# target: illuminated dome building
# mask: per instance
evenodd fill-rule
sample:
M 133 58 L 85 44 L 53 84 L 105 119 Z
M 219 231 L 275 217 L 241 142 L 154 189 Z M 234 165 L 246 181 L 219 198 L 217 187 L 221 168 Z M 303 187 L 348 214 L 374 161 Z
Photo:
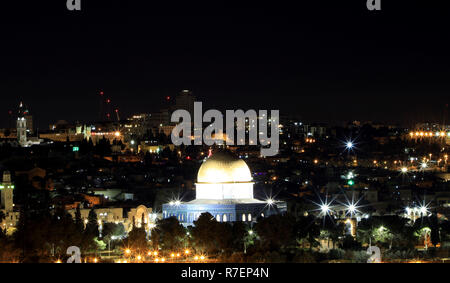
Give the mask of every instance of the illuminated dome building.
M 286 203 L 269 200 L 264 201 L 253 198 L 253 184 L 250 170 L 245 161 L 236 157 L 231 153 L 227 151 L 219 151 L 207 159 L 201 166 L 198 172 L 196 187 L 196 199 L 185 203 L 175 200 L 163 205 L 163 218 L 173 217 L 177 217 L 179 221 L 185 225 L 190 225 L 199 217 L 201 213 L 208 212 L 214 216 L 218 222 L 235 221 L 253 222 L 259 217 L 265 217 L 277 213 L 282 213 L 286 211 Z

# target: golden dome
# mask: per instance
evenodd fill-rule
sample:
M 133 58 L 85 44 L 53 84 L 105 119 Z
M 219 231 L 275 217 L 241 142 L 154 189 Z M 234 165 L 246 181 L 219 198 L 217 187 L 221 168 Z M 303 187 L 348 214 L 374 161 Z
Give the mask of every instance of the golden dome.
M 199 169 L 197 179 L 198 183 L 235 183 L 250 182 L 252 181 L 250 169 L 244 161 L 238 158 L 231 153 L 227 151 L 221 151 L 215 153 L 204 162 Z

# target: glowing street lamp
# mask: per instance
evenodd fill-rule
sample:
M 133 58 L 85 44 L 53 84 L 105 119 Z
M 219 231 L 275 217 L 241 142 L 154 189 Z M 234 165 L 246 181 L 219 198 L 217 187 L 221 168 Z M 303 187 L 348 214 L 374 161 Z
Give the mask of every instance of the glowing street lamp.
M 267 204 L 270 206 L 274 204 L 274 200 L 270 198 L 266 200 Z
M 348 209 L 348 213 L 349 211 L 352 215 L 356 210 L 356 206 L 354 204 L 350 204 L 348 207 L 347 211 Z
M 407 167 L 402 167 L 401 170 L 402 173 L 407 173 L 408 171 Z
M 350 150 L 352 149 L 354 145 L 352 141 L 347 141 L 346 144 L 346 148 Z
M 419 209 L 419 210 L 422 215 L 426 215 L 428 212 L 428 208 L 425 206 L 421 206 Z
M 320 207 L 321 212 L 325 214 L 328 214 L 330 210 L 330 208 L 328 204 L 322 204 Z

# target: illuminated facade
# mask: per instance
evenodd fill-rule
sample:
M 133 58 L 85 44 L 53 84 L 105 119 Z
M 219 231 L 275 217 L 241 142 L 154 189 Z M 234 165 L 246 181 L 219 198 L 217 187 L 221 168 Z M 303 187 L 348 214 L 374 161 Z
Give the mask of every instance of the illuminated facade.
M 19 212 L 15 211 L 14 212 L 13 193 L 14 189 L 14 185 L 11 181 L 11 176 L 9 171 L 3 171 L 3 178 L 0 184 L 0 189 L 1 205 L 0 209 L 3 213 L 5 217 L 4 218 L 1 223 L 1 228 L 7 230 L 8 234 L 12 232 L 17 223 L 19 219 Z
M 253 222 L 259 217 L 264 217 L 274 214 L 286 212 L 286 202 L 275 202 L 271 200 L 264 201 L 253 198 L 253 184 L 250 170 L 245 162 L 227 151 L 221 151 L 214 154 L 203 163 L 198 172 L 196 187 L 196 199 L 186 203 L 176 200 L 163 204 L 163 218 L 176 217 L 184 226 L 191 225 L 199 217 L 201 213 L 208 212 L 216 218 L 218 222 L 236 221 Z
M 17 137 L 19 144 L 23 147 L 27 146 L 27 121 L 25 117 L 25 116 L 28 112 L 28 110 L 24 109 L 23 103 L 21 102 L 20 102 L 18 114 L 17 123 Z

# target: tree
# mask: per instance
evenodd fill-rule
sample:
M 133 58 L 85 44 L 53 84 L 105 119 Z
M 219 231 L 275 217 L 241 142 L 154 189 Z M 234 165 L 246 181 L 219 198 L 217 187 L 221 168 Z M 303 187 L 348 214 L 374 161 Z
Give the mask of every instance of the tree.
M 145 253 L 148 248 L 147 237 L 147 235 L 144 227 L 139 227 L 139 228 L 134 226 L 130 232 L 128 233 L 128 237 L 124 240 L 125 246 L 134 250 L 139 253 Z
M 108 240 L 108 241 L 112 239 L 113 236 L 118 237 L 125 235 L 126 232 L 125 231 L 124 225 L 121 223 L 117 223 L 119 224 L 113 223 L 108 222 L 103 224 L 102 234 L 104 239 Z
M 310 250 L 314 247 L 319 245 L 319 242 L 317 240 L 320 236 L 321 233 L 320 228 L 317 224 L 314 217 L 312 216 L 302 216 L 297 218 L 296 225 L 296 238 L 297 242 L 303 243 L 306 242 L 309 244 L 309 248 Z
M 84 226 L 83 221 L 81 217 L 80 205 L 78 205 L 75 212 L 75 224 L 78 231 L 83 232 L 84 230 Z
M 280 249 L 284 249 L 295 246 L 296 240 L 296 225 L 295 218 L 289 215 L 272 215 L 266 218 L 261 218 L 260 221 L 255 224 L 254 228 L 259 238 L 260 247 L 264 250 L 273 251 L 279 251 Z
M 92 208 L 89 212 L 88 217 L 88 221 L 85 228 L 85 234 L 92 238 L 97 237 L 98 237 L 98 231 L 99 229 L 97 215 L 94 209 Z
M 183 244 L 186 236 L 186 231 L 184 227 L 180 224 L 177 218 L 173 217 L 163 219 L 159 219 L 156 223 L 156 227 L 151 231 L 151 240 L 154 248 L 160 247 L 165 250 L 177 250 L 183 248 Z

